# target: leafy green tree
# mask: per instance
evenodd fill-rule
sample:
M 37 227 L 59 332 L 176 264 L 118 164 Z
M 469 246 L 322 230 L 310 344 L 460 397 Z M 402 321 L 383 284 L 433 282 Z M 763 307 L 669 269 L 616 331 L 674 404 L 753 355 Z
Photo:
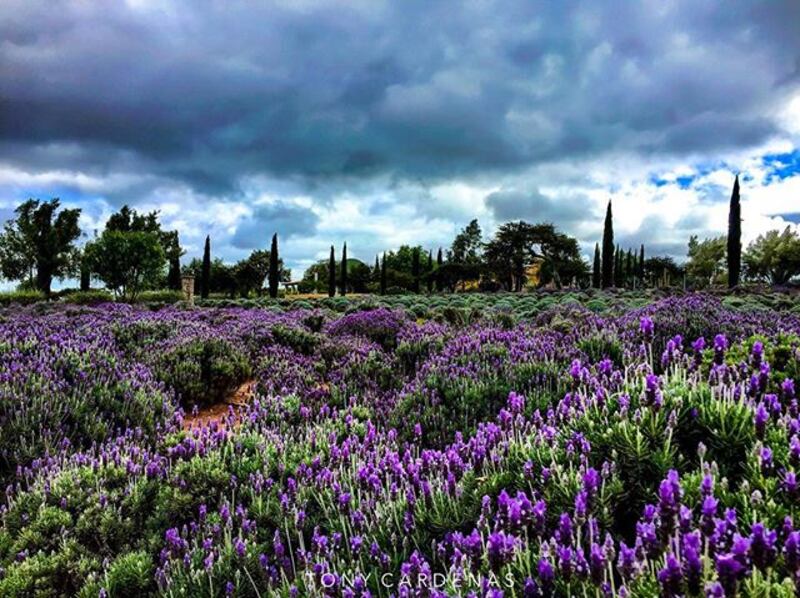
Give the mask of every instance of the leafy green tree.
M 322 260 L 309 267 L 304 271 L 302 288 L 308 291 L 323 291 L 327 289 L 334 296 L 337 287 L 341 287 L 341 273 L 343 269 L 343 264 L 336 261 L 334 255 L 334 259 Z M 372 270 L 366 263 L 354 258 L 349 258 L 347 264 L 347 290 L 358 293 L 366 293 L 374 282 Z M 333 278 L 329 278 L 332 273 Z M 326 285 L 326 276 L 328 277 Z
M 678 280 L 683 274 L 683 268 L 677 264 L 670 256 L 655 256 L 648 258 L 644 261 L 643 273 L 644 279 L 650 281 L 651 286 L 669 286 L 671 281 Z
M 487 273 L 487 267 L 480 263 L 470 264 L 451 262 L 448 261 L 436 268 L 432 275 L 436 283 L 437 289 L 453 292 L 465 281 L 479 279 Z
M 742 249 L 741 238 L 741 216 L 740 197 L 739 180 L 737 175 L 735 179 L 730 202 L 727 247 L 728 285 L 730 289 L 738 286 L 741 272 Z
M 200 284 L 201 298 L 205 299 L 209 297 L 210 288 L 211 260 L 210 236 L 207 236 L 205 241 L 202 265 L 200 276 Z
M 448 253 L 448 261 L 466 264 L 478 264 L 482 262 L 482 253 L 483 249 L 482 232 L 477 219 L 473 219 L 455 238 Z
M 592 286 L 595 288 L 600 288 L 602 280 L 601 277 L 601 261 L 599 243 L 596 243 L 595 247 L 593 263 L 592 280 Z
M 387 265 L 387 269 L 412 275 L 413 269 L 414 255 L 416 251 L 421 251 L 421 246 L 416 246 L 402 245 L 395 251 L 390 251 L 386 253 Z
M 605 288 L 612 286 L 614 273 L 614 241 L 613 224 L 612 205 L 609 199 L 605 218 L 602 242 L 602 287 Z
M 181 287 L 180 274 L 180 257 L 185 253 L 180 246 L 178 232 L 174 230 L 164 230 L 161 225 L 158 211 L 153 211 L 146 213 L 140 213 L 125 204 L 119 211 L 111 215 L 105 225 L 105 230 L 124 232 L 146 232 L 156 235 L 163 249 L 167 261 L 168 269 L 165 278 L 162 272 L 149 283 L 152 288 L 165 286 L 179 291 Z
M 150 232 L 125 232 L 117 230 L 105 230 L 99 238 L 87 244 L 85 250 L 91 269 L 98 277 L 117 297 L 127 300 L 135 300 L 141 291 L 148 287 L 150 282 L 159 276 L 166 262 L 163 248 L 157 235 Z
M 369 266 L 358 259 L 350 258 L 347 264 L 347 279 L 349 287 L 354 293 L 364 293 L 368 292 L 371 279 L 371 271 Z
M 32 286 L 49 296 L 53 279 L 76 275 L 79 269 L 79 253 L 74 244 L 80 235 L 79 221 L 80 209 L 60 209 L 60 200 L 54 199 L 43 202 L 30 198 L 15 209 L 16 218 L 7 222 L 0 237 L 0 268 L 4 277 L 10 280 L 27 281 L 28 286 Z
M 557 231 L 552 224 L 531 224 L 521 221 L 502 224 L 494 237 L 486 246 L 485 254 L 489 269 L 507 289 L 520 292 L 525 282 L 527 266 L 536 261 L 542 261 L 540 285 L 552 282 L 559 288 L 574 279 L 581 281 L 588 275 L 588 268 L 581 256 L 578 244 L 575 239 Z
M 237 293 L 237 282 L 234 270 L 236 267 L 224 263 L 222 259 L 216 258 L 211 261 L 209 268 L 209 293 L 223 293 L 233 298 Z M 188 265 L 183 268 L 184 273 L 193 275 L 198 280 L 200 280 L 203 264 L 202 259 L 193 258 Z
M 749 245 L 744 255 L 745 270 L 748 277 L 754 280 L 775 285 L 787 284 L 792 278 L 800 275 L 800 238 L 788 225 L 783 232 L 773 230 L 761 235 Z
M 278 237 L 276 232 L 272 237 L 271 248 L 269 254 L 269 294 L 272 299 L 277 298 L 278 294 L 278 288 L 280 277 L 280 270 L 278 250 Z
M 725 236 L 698 241 L 697 236 L 692 236 L 689 241 L 688 248 L 688 259 L 686 265 L 686 273 L 690 283 L 694 286 L 700 288 L 724 282 L 725 276 L 726 250 L 726 240 Z
M 412 292 L 418 294 L 420 291 L 420 250 L 418 247 L 414 249 L 412 256 L 412 278 L 413 276 Z

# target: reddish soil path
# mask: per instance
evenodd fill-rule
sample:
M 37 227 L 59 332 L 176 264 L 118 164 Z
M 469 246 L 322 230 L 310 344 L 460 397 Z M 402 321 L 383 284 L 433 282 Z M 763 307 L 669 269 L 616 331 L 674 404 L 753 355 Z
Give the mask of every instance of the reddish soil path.
M 183 429 L 188 430 L 195 428 L 202 428 L 216 422 L 220 428 L 226 428 L 226 423 L 225 419 L 232 405 L 237 419 L 240 412 L 247 406 L 254 396 L 256 385 L 256 380 L 248 380 L 242 384 L 228 395 L 222 402 L 200 409 L 196 414 L 190 413 L 186 414 L 183 421 Z

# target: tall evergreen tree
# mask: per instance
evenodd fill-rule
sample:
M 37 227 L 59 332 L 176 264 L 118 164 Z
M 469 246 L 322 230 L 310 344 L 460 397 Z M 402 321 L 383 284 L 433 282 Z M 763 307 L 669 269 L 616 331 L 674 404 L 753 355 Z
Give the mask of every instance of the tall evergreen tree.
M 91 271 L 89 261 L 84 253 L 80 262 L 80 291 L 89 291 L 91 284 Z
M 343 248 L 341 267 L 341 285 L 340 292 L 342 296 L 345 296 L 347 291 L 347 268 L 348 264 L 347 259 L 347 246 L 345 241 Z
M 277 233 L 275 233 L 272 238 L 269 259 L 269 269 L 268 278 L 269 294 L 272 299 L 277 298 L 278 294 L 279 277 L 280 275 L 279 269 L 278 238 Z
M 380 277 L 380 268 L 379 257 L 376 253 L 375 259 L 375 263 L 373 271 L 373 279 L 374 281 L 378 281 Z
M 386 255 L 384 251 L 381 262 L 380 283 L 380 294 L 385 296 L 387 287 L 387 268 Z
M 419 294 L 420 290 L 420 251 L 418 247 L 415 247 L 412 254 L 412 292 Z
M 605 288 L 612 286 L 614 279 L 614 244 L 613 223 L 612 208 L 611 201 L 609 200 L 605 217 L 604 228 L 602 243 L 602 287 Z
M 443 257 L 443 252 L 441 247 L 439 247 L 437 255 L 437 269 L 442 267 L 444 262 Z M 440 281 L 439 281 L 437 276 L 436 288 L 437 292 L 442 290 L 442 285 Z
M 643 289 L 645 285 L 644 282 L 645 258 L 645 250 L 644 243 L 640 245 L 639 259 L 637 271 L 637 275 L 639 279 L 640 285 Z
M 741 219 L 740 192 L 738 175 L 737 173 L 735 180 L 730 201 L 728 230 L 727 245 L 728 281 L 729 289 L 738 286 L 740 277 L 741 267 Z
M 331 245 L 330 252 L 328 274 L 329 274 L 328 295 L 330 297 L 334 297 L 336 292 L 336 271 L 335 250 L 333 245 Z
M 633 281 L 635 277 L 634 260 L 633 251 L 629 248 L 627 252 L 626 258 L 626 262 L 625 271 L 627 281 L 626 281 L 629 286 L 633 286 Z
M 433 292 L 433 263 L 432 250 L 429 250 L 427 266 L 426 270 L 427 274 L 427 290 L 429 294 Z
M 207 236 L 205 243 L 204 250 L 201 273 L 200 287 L 201 293 L 201 298 L 205 299 L 208 298 L 210 289 L 211 261 L 210 236 Z
M 614 252 L 614 266 L 613 285 L 618 288 L 623 286 L 624 279 L 622 255 L 619 246 L 617 245 Z
M 172 255 L 169 260 L 169 268 L 167 278 L 167 285 L 169 289 L 176 290 L 181 290 L 181 281 L 180 258 L 178 255 Z
M 602 280 L 601 277 L 601 261 L 599 243 L 596 243 L 595 248 L 593 264 L 592 280 L 592 284 L 593 288 L 600 288 Z

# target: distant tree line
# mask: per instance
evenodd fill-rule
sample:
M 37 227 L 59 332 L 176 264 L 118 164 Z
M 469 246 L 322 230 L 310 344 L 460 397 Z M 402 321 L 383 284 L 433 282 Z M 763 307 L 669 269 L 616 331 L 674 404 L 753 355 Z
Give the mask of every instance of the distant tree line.
M 182 268 L 181 259 L 184 253 L 176 230 L 163 230 L 157 211 L 142 214 L 126 206 L 110 216 L 101 232 L 80 247 L 79 209 L 62 209 L 58 199 L 43 201 L 31 199 L 17 207 L 14 218 L 6 222 L 0 236 L 0 273 L 8 280 L 17 281 L 21 290 L 36 290 L 50 296 L 53 279 L 79 278 L 81 290 L 89 290 L 93 281 L 98 281 L 120 299 L 133 300 L 144 290 L 155 289 L 181 290 L 181 276 L 192 273 L 198 281 L 200 293 L 205 296 L 212 292 L 235 296 L 247 296 L 261 291 L 267 278 L 270 293 L 277 297 L 279 280 L 289 280 L 290 274 L 277 254 L 278 236 L 273 236 L 271 250 L 255 250 L 246 258 L 232 265 L 210 257 L 210 239 L 206 240 L 205 253 L 202 261 L 195 259 Z
M 659 287 L 677 285 L 698 288 L 721 284 L 732 288 L 744 281 L 782 286 L 800 275 L 800 237 L 791 227 L 762 234 L 742 252 L 741 235 L 742 227 L 739 180 L 736 176 L 731 194 L 727 235 L 703 240 L 693 236 L 689 239 L 686 262 L 680 266 L 669 256 L 646 256 L 646 246 L 624 248 L 615 242 L 612 203 L 607 204 L 601 241 L 595 244 L 592 263 L 585 262 L 577 240 L 548 223 L 508 222 L 500 225 L 492 237 L 485 241 L 477 219 L 471 221 L 454 238 L 449 248 L 426 248 L 421 245 L 404 245 L 376 256 L 372 266 L 349 256 L 344 242 L 339 258 L 333 245 L 328 258 L 309 266 L 297 285 L 300 291 L 329 294 L 453 292 L 461 290 L 520 291 L 527 286 L 618 288 Z M 79 209 L 63 209 L 58 199 L 43 201 L 31 198 L 16 208 L 14 217 L 6 222 L 0 234 L 0 273 L 6 280 L 17 281 L 21 290 L 37 290 L 49 296 L 54 279 L 79 278 L 81 290 L 88 290 L 97 280 L 121 299 L 135 299 L 144 289 L 180 289 L 182 275 L 194 275 L 198 294 L 207 298 L 210 294 L 245 297 L 266 292 L 276 298 L 280 284 L 291 281 L 291 274 L 278 254 L 278 234 L 273 235 L 269 249 L 258 249 L 234 264 L 212 257 L 210 236 L 206 238 L 203 257 L 181 265 L 183 250 L 176 230 L 163 230 L 158 212 L 139 213 L 125 205 L 108 219 L 101 233 L 80 246 Z

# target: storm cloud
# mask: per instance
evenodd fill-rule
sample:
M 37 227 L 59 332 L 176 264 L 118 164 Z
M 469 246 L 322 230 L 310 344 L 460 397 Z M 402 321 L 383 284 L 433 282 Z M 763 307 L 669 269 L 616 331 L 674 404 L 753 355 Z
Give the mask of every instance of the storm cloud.
M 365 258 L 375 254 L 386 236 L 371 227 L 367 214 L 419 223 L 418 241 L 436 245 L 473 217 L 546 219 L 582 235 L 581 218 L 600 212 L 609 195 L 653 173 L 716 163 L 732 172 L 762 148 L 778 142 L 795 150 L 800 130 L 787 124 L 786 110 L 799 95 L 800 80 L 800 3 L 791 0 L 760 3 L 705 0 L 623 3 L 611 1 L 535 2 L 524 0 L 474 2 L 362 0 L 348 3 L 308 0 L 262 3 L 138 0 L 97 3 L 6 0 L 0 7 L 0 199 L 7 207 L 27 194 L 58 195 L 105 215 L 123 203 L 165 207 L 165 218 L 180 221 L 178 206 L 228 203 L 240 206 L 228 226 L 219 227 L 220 245 L 233 252 L 263 245 L 271 229 L 321 250 L 336 228 L 334 204 L 359 203 Z M 204 236 L 204 221 L 183 222 L 190 245 Z M 616 169 L 628 180 L 608 180 L 603 173 Z M 277 204 L 260 205 L 265 195 Z

